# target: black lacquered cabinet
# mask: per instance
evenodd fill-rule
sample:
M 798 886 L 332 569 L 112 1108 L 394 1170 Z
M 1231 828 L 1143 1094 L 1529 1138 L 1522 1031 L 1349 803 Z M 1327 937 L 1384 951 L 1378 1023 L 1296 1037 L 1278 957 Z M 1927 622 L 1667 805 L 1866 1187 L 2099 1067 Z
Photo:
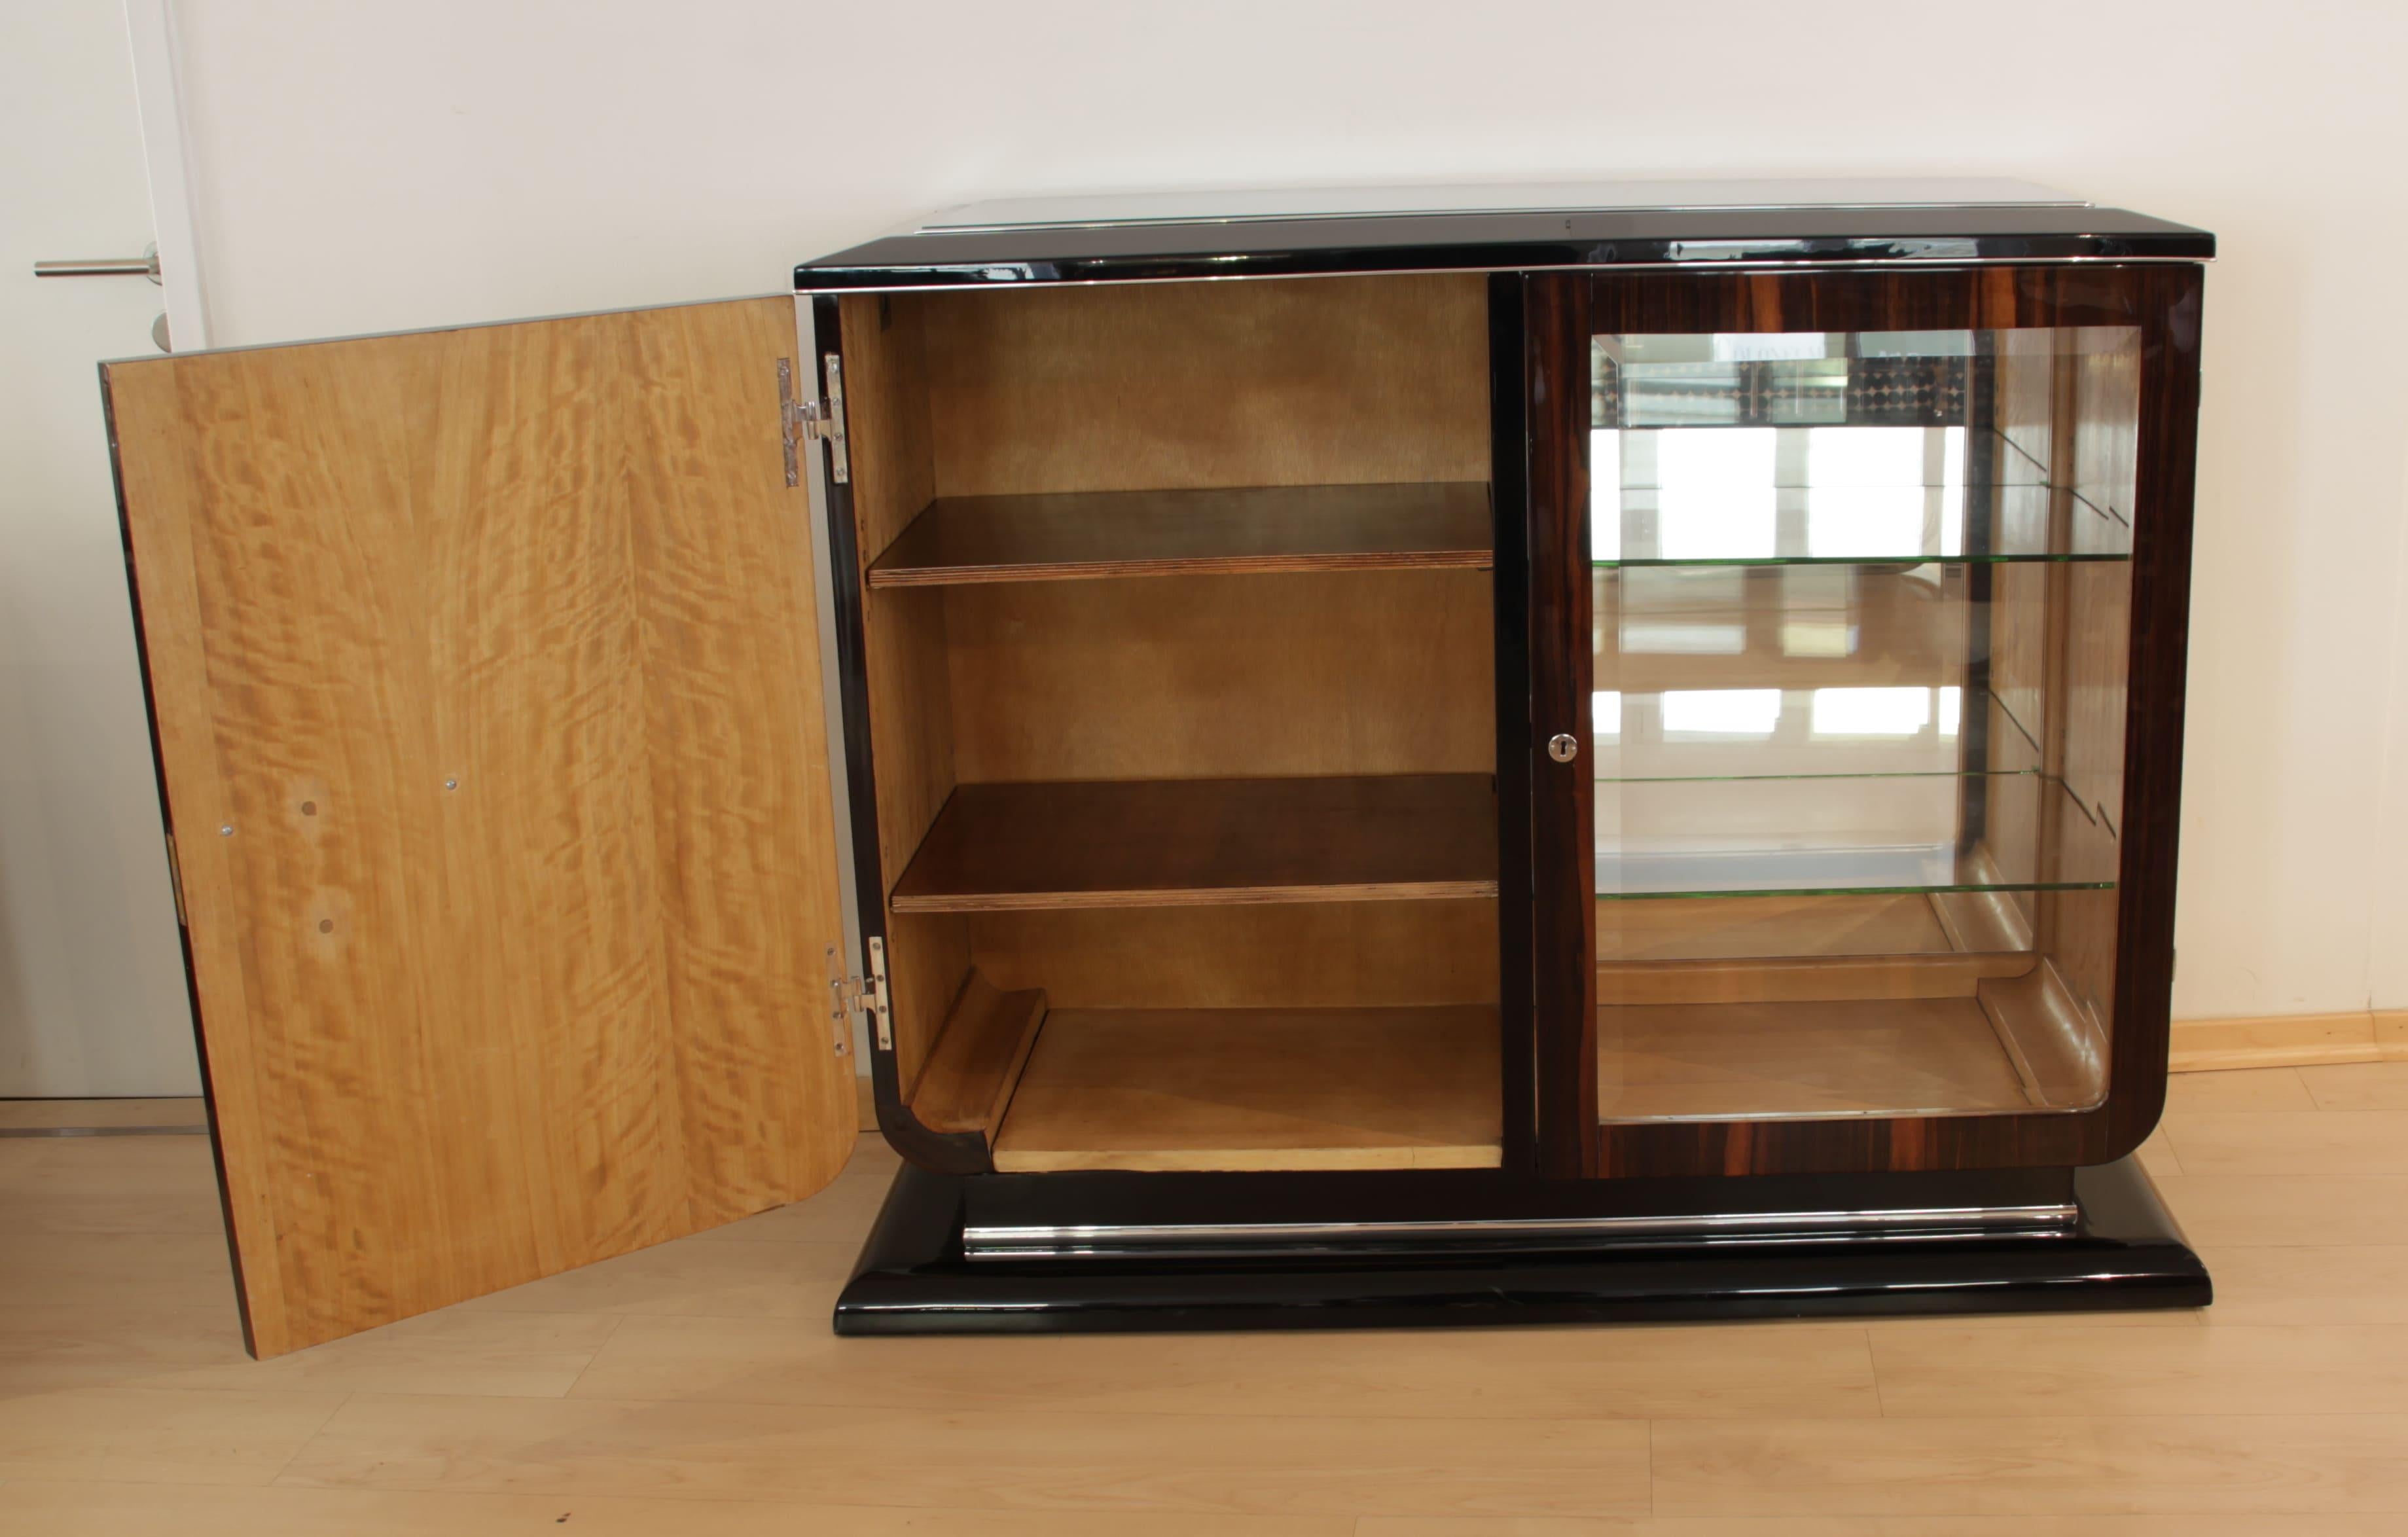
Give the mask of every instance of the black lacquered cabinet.
M 1807 1308 L 1828 1276 L 1738 1308 L 1808 1253 L 1850 1272 L 1853 1305 L 1915 1307 L 1877 1279 L 1901 1234 L 1983 1305 L 2031 1305 L 2042 1290 L 1987 1267 L 2098 1261 L 2073 1179 L 2123 1181 L 2163 1101 L 2202 235 L 2121 212 L 2042 205 L 1398 215 L 1212 223 L 963 222 L 804 266 L 824 375 L 847 390 L 848 477 L 828 486 L 839 607 L 865 687 L 848 714 L 859 910 L 884 935 L 889 1012 L 876 1061 L 882 1124 L 929 1181 L 909 1177 L 838 1321 L 860 1329 L 1341 1320 L 1359 1285 L 1383 1320 L 1461 1315 L 1434 1292 L 1501 1265 L 1499 1317 L 1566 1284 L 1540 1316 L 1676 1312 Z M 2143 1223 L 2117 1234 L 2142 1260 L 2119 1297 L 2199 1302 L 2205 1281 L 2178 1243 Z M 1714 1273 L 1667 1283 L 1668 1255 Z
M 2163 1101 L 2203 232 L 2017 187 L 1489 189 L 1468 207 L 1424 194 L 1332 194 L 1323 207 L 988 207 L 800 266 L 785 297 L 113 365 L 104 371 L 229 1226 L 255 1348 L 301 1345 L 802 1198 L 832 1177 L 849 1146 L 857 1030 L 882 1132 L 907 1161 L 835 1320 L 852 1332 L 1328 1325 L 2203 1303 L 2208 1283 L 2130 1159 Z

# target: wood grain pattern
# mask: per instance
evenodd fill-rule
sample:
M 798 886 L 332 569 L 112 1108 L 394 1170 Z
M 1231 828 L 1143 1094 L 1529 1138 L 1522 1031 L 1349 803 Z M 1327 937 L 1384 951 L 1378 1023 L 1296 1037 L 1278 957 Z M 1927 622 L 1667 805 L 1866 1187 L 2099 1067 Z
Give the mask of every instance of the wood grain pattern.
M 1500 1156 L 1497 1020 L 1485 1007 L 1376 1010 L 1054 1011 L 1048 1015 L 995 1146 L 999 1171 L 1376 1169 L 1495 1167 Z
M 1488 481 L 1486 289 L 1480 276 L 1448 274 L 1242 283 L 1175 283 L 897 296 L 893 311 L 924 309 L 931 417 L 938 441 L 937 495 L 951 496 L 1269 485 Z
M 1528 465 L 1529 592 L 1526 630 L 1531 787 L 1531 933 L 1535 972 L 1536 1157 L 1541 1171 L 1560 1178 L 1597 1174 L 1597 1113 L 1600 1091 L 1590 1065 L 1598 1060 L 1594 961 L 1598 952 L 1594 715 L 1596 624 L 1589 512 L 1589 360 L 1595 285 L 1586 278 L 1549 275 L 1526 280 L 1528 333 L 1522 386 L 1532 439 Z M 1558 734 L 1573 736 L 1581 752 L 1571 763 L 1555 762 L 1542 746 Z
M 432 1319 L 265 1366 L 244 1362 L 209 1236 L 217 1205 L 201 1138 L 0 1142 L 1 1530 L 120 1537 L 509 1534 L 900 1537 L 931 1530 L 991 1537 L 2392 1537 L 2401 1527 L 2401 1338 L 2408 1335 L 2408 1175 L 2365 1173 L 2355 1160 L 2399 1144 L 2317 1125 L 2408 1109 L 2408 1063 L 2183 1075 L 2164 1128 L 2234 1171 L 2158 1181 L 2216 1276 L 2215 1306 L 2200 1311 L 1615 1328 L 898 1339 L 867 1350 L 821 1328 L 896 1163 L 874 1137 L 833 1186 L 807 1202 L 540 1282 Z M 171 1153 L 184 1173 L 166 1183 L 115 1159 L 127 1142 Z M 941 1445 L 978 1460 L 933 1474 L 892 1447 Z M 1328 1469 L 1405 1467 L 1381 1430 L 1407 1436 L 1412 1475 L 1368 1482 Z M 1062 1449 L 1114 1435 L 1109 1484 Z M 840 1426 L 863 1424 L 831 1460 L 811 1449 Z M 1230 1507 L 1326 1510 L 1309 1515 L 1233 1515 Z
M 1661 1515 L 1842 1515 L 1869 1531 L 1875 1516 L 1923 1514 L 2023 1518 L 2009 1530 L 2045 1530 L 2033 1517 L 2099 1513 L 2249 1514 L 2266 1530 L 2269 1513 L 2396 1512 L 2408 1504 L 2408 1465 L 2396 1453 L 2408 1429 L 2408 1416 L 2172 1415 L 2144 1417 L 2054 1415 L 1884 1422 L 1873 1428 L 1843 1420 L 1658 1423 L 1653 1444 L 1656 1512 Z
M 962 586 L 943 590 L 951 655 L 955 766 L 962 782 L 1460 772 L 1490 772 L 1496 764 L 1492 605 L 1488 577 L 1476 571 L 1394 571 Z
M 108 375 L 168 805 L 181 856 L 196 994 L 251 1329 L 263 1356 L 327 1339 L 795 1199 L 834 1175 L 851 1120 L 849 1075 L 824 1039 L 820 938 L 838 933 L 832 824 L 803 495 L 783 485 L 774 364 L 794 351 L 790 305 L 762 301 L 113 365 Z
M 1968 567 L 1902 569 L 1809 567 L 1632 567 L 1598 569 L 1593 579 L 1593 664 L 1596 687 L 1637 693 L 1673 689 L 1856 686 L 1957 686 L 1964 683 L 1970 619 L 1975 614 Z M 1844 638 L 1843 648 L 1824 655 L 1800 639 Z M 1706 643 L 1683 650 L 1684 638 L 1710 637 Z
M 1980 1001 L 2026 1088 L 2030 1103 L 2054 1108 L 2091 1108 L 2100 1103 L 2105 1092 L 2107 1038 L 2096 1016 L 2071 992 L 2053 957 L 2041 957 L 2037 965 L 2026 955 L 2020 971 L 1986 978 L 1977 985 Z
M 1225 1416 L 1256 1414 L 1272 1405 L 1297 1416 L 1358 1413 L 1369 1406 L 1400 1420 L 1518 1420 L 1537 1431 L 1552 1421 L 1784 1414 L 1877 1417 L 1880 1410 L 1860 1328 L 1523 1329 L 1478 1330 L 1287 1331 L 1050 1336 L 1039 1344 L 955 1337 L 939 1350 L 864 1351 L 822 1330 L 763 1330 L 736 1318 L 628 1318 L 602 1350 L 573 1397 L 626 1402 L 685 1401 L 866 1406 L 926 1415 L 1082 1412 Z
M 1498 904 L 1493 898 L 1206 907 L 1097 909 L 980 913 L 969 918 L 975 964 L 1003 989 L 1044 987 L 1053 1005 L 1064 1008 L 1322 1008 L 1497 1003 L 1499 994 Z
M 1800 956 L 1889 956 L 1946 954 L 1954 947 L 1930 898 L 1921 894 L 1849 894 L 1840 895 L 1742 897 L 1703 900 L 1683 898 L 1599 900 L 1597 904 L 1598 959 L 1601 967 L 1611 963 L 1681 960 L 1727 960 Z
M 1046 1013 L 1046 995 L 1038 989 L 1001 993 L 974 968 L 969 974 L 910 1096 L 910 1109 L 922 1125 L 937 1132 L 975 1132 L 993 1139 Z
M 2346 1013 L 2176 1021 L 2172 1027 L 2171 1070 L 2177 1072 L 2206 1072 L 2266 1067 L 2408 1060 L 2408 1031 L 2386 1041 L 2382 1026 L 2400 1014 L 2358 1011 Z
M 2028 1108 L 2020 1080 L 1977 1001 L 1963 997 L 1763 1004 L 1656 1005 L 1600 1009 L 1598 1033 L 1601 1066 L 1600 1116 L 1611 1121 L 1670 1117 L 1755 1117 L 1931 1111 L 2004 1111 Z
M 1484 483 L 1408 483 L 1396 485 L 1292 487 L 941 498 L 929 505 L 868 569 L 870 587 L 1162 576 L 1424 568 L 1486 568 L 1492 561 L 1488 490 Z
M 1599 1007 L 1631 1004 L 1713 1003 L 1771 1003 L 1786 1001 L 1842 1001 L 1852 999 L 1971 998 L 1984 980 L 2022 976 L 2034 967 L 2030 954 L 1918 955 L 1886 956 L 1805 956 L 1777 959 L 1684 960 L 1599 964 L 1596 976 Z
M 1497 888 L 1494 793 L 1486 775 L 1413 775 L 1288 779 L 967 784 L 957 788 L 890 898 L 896 912 L 1119 906 L 1187 906 L 1495 897 Z

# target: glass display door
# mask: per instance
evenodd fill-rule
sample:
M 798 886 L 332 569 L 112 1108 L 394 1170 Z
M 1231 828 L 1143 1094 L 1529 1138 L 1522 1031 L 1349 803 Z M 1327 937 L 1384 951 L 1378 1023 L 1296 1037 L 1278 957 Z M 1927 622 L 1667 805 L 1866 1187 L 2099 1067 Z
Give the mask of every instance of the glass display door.
M 2153 1013 L 2162 1078 L 2163 997 L 2119 987 L 2119 970 L 2160 935 L 2127 933 L 2134 793 L 2126 745 L 2134 698 L 2135 570 L 2164 497 L 2143 470 L 2170 447 L 2143 410 L 2148 380 L 2180 365 L 2173 286 L 2141 269 L 1598 279 L 1561 308 L 1562 336 L 1536 354 L 1581 376 L 1584 412 L 1561 399 L 1550 421 L 1569 438 L 1561 475 L 1538 479 L 1540 561 L 1566 566 L 1554 589 L 1583 607 L 1587 655 L 1539 687 L 1569 689 L 1578 712 L 1538 767 L 1541 905 L 1585 899 L 1592 1001 L 1556 992 L 1550 1040 L 1594 1066 L 1592 1172 L 1712 1173 L 2081 1160 L 2057 1152 L 2106 1149 L 2127 1012 Z M 2180 518 L 2187 537 L 2187 436 Z

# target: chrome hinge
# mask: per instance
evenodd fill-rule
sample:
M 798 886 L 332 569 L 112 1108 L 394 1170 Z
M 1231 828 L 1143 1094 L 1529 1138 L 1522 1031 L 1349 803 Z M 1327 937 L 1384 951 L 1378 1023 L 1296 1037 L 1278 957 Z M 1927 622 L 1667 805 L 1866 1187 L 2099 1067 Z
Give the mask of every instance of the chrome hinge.
M 797 399 L 790 359 L 779 359 L 778 373 L 787 485 L 800 483 L 800 449 L 806 439 L 818 439 L 829 444 L 832 478 L 836 483 L 849 483 L 849 451 L 846 434 L 840 358 L 832 352 L 824 358 L 829 390 L 826 398 Z
M 835 964 L 835 948 L 829 948 L 831 987 L 834 995 L 834 1016 L 840 1041 L 849 1042 L 851 1016 L 865 1012 L 869 1017 L 879 1050 L 893 1050 L 891 1015 L 882 938 L 872 938 L 866 941 L 870 963 L 867 978 L 843 974 Z M 847 1048 L 839 1043 L 839 1054 Z

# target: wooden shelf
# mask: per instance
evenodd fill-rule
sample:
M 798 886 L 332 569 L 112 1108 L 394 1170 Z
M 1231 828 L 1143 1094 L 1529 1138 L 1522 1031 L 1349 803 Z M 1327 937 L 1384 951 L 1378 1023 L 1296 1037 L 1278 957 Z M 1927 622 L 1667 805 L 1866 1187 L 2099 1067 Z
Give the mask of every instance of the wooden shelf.
M 1495 1008 L 1280 1010 L 1078 1010 L 1049 1013 L 996 1141 L 995 1164 L 1005 1172 L 1082 1170 L 1232 1171 L 1497 1167 L 1501 1161 L 1498 1022 Z
M 901 913 L 1478 898 L 1497 895 L 1495 801 L 1490 776 L 1481 774 L 1318 778 L 964 784 L 955 789 L 891 894 L 892 910 Z
M 1930 1112 L 2012 1112 L 2033 1108 L 2017 1067 L 1979 998 L 1969 997 L 1633 1006 L 1599 1009 L 1599 1120 L 1610 1123 L 1667 1119 L 1749 1119 Z
M 1489 489 L 1484 481 L 1409 483 L 945 497 L 933 500 L 872 564 L 866 578 L 871 587 L 1182 575 L 1455 567 L 1486 568 L 1493 563 Z

